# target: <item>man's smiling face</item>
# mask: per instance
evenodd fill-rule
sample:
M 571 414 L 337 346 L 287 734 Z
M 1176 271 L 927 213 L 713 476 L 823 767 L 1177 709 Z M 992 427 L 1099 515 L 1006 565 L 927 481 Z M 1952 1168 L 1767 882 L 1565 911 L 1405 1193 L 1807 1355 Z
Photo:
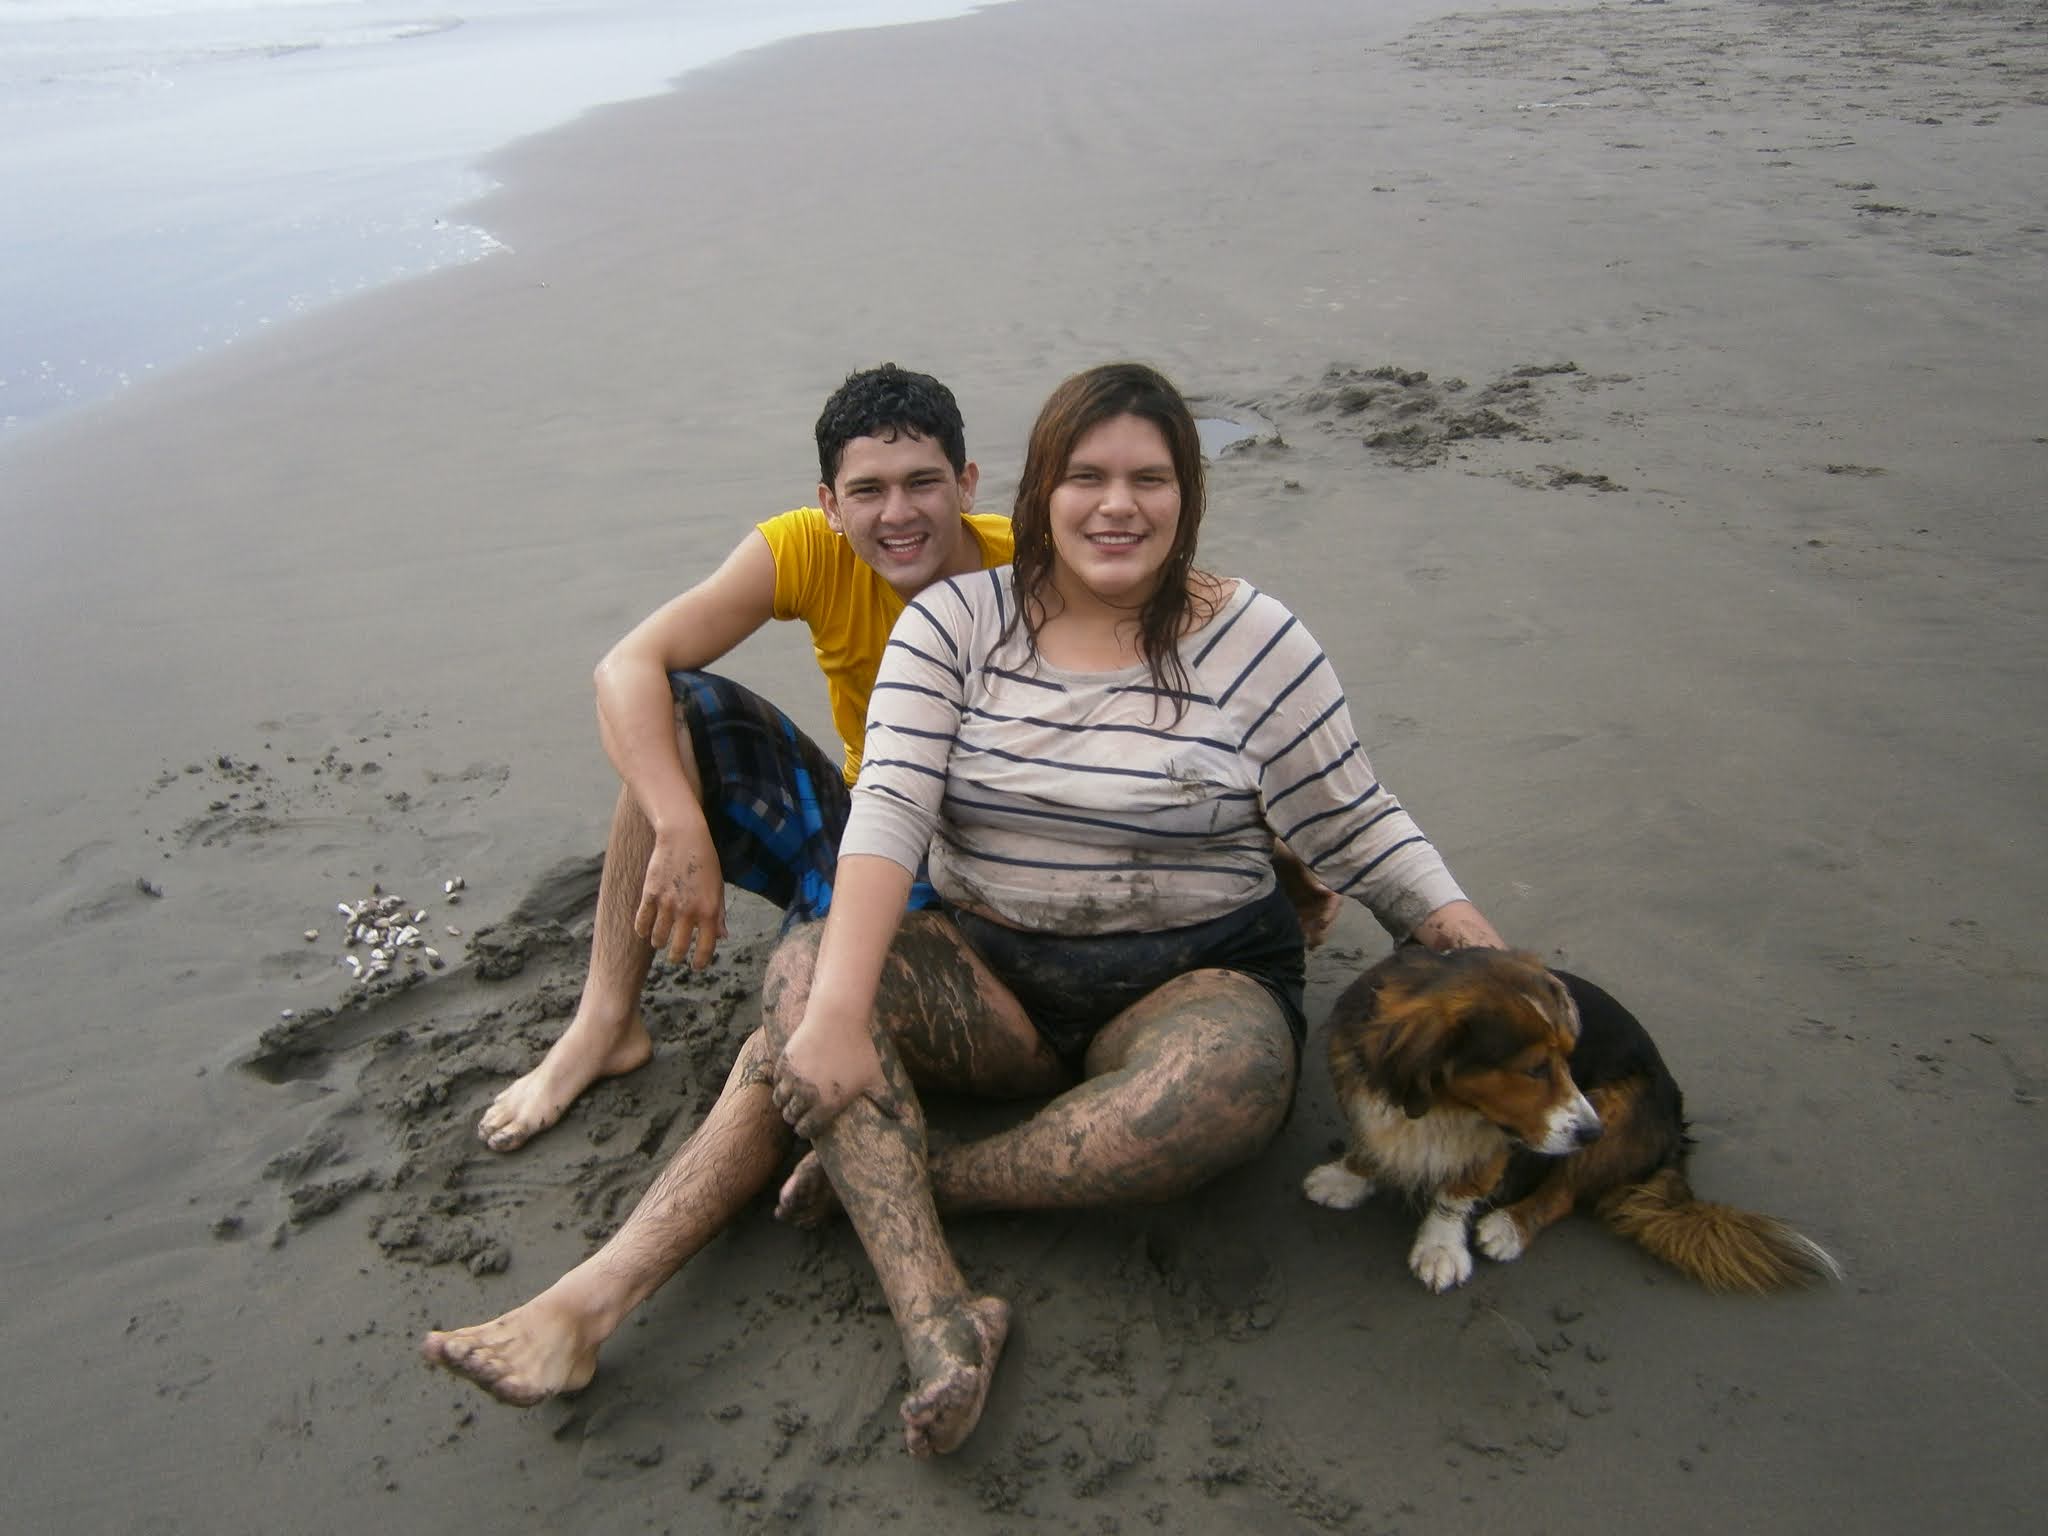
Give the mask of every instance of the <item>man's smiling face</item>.
M 958 574 L 979 564 L 979 554 L 961 516 L 970 510 L 978 472 L 971 462 L 956 474 L 939 443 L 898 428 L 891 437 L 861 436 L 846 442 L 834 484 L 819 486 L 820 503 L 831 526 L 848 540 L 858 557 L 878 572 L 906 600 L 943 576 Z

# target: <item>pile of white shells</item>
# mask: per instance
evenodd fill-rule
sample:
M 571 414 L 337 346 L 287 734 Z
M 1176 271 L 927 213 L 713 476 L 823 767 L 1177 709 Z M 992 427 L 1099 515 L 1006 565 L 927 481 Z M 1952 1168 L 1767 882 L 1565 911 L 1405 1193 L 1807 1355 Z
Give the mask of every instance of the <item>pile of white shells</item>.
M 344 922 L 343 945 L 346 952 L 338 962 L 350 969 L 352 982 L 365 986 L 403 964 L 415 970 L 422 964 L 439 971 L 446 963 L 440 952 L 427 941 L 430 916 L 426 908 L 417 908 L 405 897 L 384 892 L 381 885 L 373 885 L 371 895 L 355 902 L 338 902 L 336 910 Z M 443 896 L 448 904 L 455 905 L 466 883 L 459 875 L 443 881 Z M 459 938 L 462 930 L 452 924 L 444 926 L 446 934 Z M 308 929 L 304 936 L 309 943 L 318 940 L 319 929 Z

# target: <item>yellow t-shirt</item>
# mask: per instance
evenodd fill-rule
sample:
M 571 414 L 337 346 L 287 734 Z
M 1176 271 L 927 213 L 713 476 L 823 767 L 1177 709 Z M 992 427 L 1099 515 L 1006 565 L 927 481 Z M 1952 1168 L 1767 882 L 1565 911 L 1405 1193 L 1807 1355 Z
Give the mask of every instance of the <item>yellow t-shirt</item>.
M 859 559 L 845 539 L 831 529 L 822 510 L 804 506 L 757 524 L 771 549 L 776 568 L 773 616 L 779 620 L 803 619 L 811 630 L 817 662 L 825 675 L 834 723 L 845 745 L 844 777 L 849 785 L 858 777 L 869 698 L 889 634 L 906 603 L 877 571 Z M 983 569 L 1008 564 L 1012 558 L 1013 540 L 1008 516 L 970 512 L 965 519 L 979 549 Z

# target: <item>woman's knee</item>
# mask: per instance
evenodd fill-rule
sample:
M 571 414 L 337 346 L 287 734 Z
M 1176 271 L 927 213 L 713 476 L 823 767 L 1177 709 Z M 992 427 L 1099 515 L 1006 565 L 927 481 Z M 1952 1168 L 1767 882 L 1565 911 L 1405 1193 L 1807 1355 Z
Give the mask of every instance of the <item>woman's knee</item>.
M 1274 1028 L 1239 1032 L 1227 1045 L 1216 1049 L 1203 1074 L 1213 1138 L 1226 1167 L 1245 1161 L 1263 1151 L 1283 1125 L 1294 1096 L 1297 1066 L 1294 1042 L 1283 1021 L 1275 1021 Z
M 762 986 L 763 1030 L 773 1048 L 779 1052 L 802 1019 L 808 1001 L 824 927 L 822 922 L 801 923 L 781 937 L 767 959 Z
M 1256 1124 L 1263 1126 L 1265 1138 L 1277 1131 L 1292 1103 L 1298 1075 L 1298 1049 L 1284 1019 L 1274 1019 L 1269 1027 L 1237 1042 L 1226 1071 L 1231 1080 L 1233 1098 Z
M 1171 1139 L 1214 1174 L 1262 1152 L 1284 1122 L 1294 1095 L 1298 1063 L 1294 1039 L 1278 1009 L 1262 992 L 1256 1000 L 1225 997 L 1220 1008 L 1191 1007 L 1162 1028 L 1143 1072 L 1157 1084 L 1152 1110 L 1132 1127 L 1140 1133 Z

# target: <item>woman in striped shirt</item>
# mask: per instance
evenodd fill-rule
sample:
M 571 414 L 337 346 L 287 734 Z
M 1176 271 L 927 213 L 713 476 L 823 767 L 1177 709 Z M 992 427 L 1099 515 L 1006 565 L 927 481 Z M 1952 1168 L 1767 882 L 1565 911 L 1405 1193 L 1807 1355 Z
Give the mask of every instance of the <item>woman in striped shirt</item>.
M 865 760 L 840 853 L 835 902 L 814 946 L 783 945 L 763 999 L 778 1057 L 775 1102 L 815 1149 L 783 1191 L 783 1215 L 814 1219 L 837 1195 L 864 1241 L 903 1337 L 914 1385 L 901 1410 L 914 1454 L 951 1451 L 976 1423 L 1007 1327 L 1008 1304 L 968 1288 L 943 1238 L 938 1212 L 1090 1206 L 1174 1197 L 1258 1153 L 1280 1128 L 1292 1099 L 1304 1035 L 1302 930 L 1273 870 L 1277 837 L 1330 887 L 1365 904 L 1393 936 L 1441 948 L 1502 942 L 1365 759 L 1332 668 L 1302 624 L 1271 596 L 1193 565 L 1205 489 L 1195 421 L 1174 386 L 1148 368 L 1122 363 L 1084 372 L 1056 390 L 1034 428 L 1016 501 L 1014 566 L 940 582 L 911 603 L 895 627 L 871 701 Z M 1049 1095 L 1040 1112 L 998 1136 L 927 1153 L 916 1086 L 1008 1097 Z M 903 916 L 904 893 L 926 859 L 942 909 Z

